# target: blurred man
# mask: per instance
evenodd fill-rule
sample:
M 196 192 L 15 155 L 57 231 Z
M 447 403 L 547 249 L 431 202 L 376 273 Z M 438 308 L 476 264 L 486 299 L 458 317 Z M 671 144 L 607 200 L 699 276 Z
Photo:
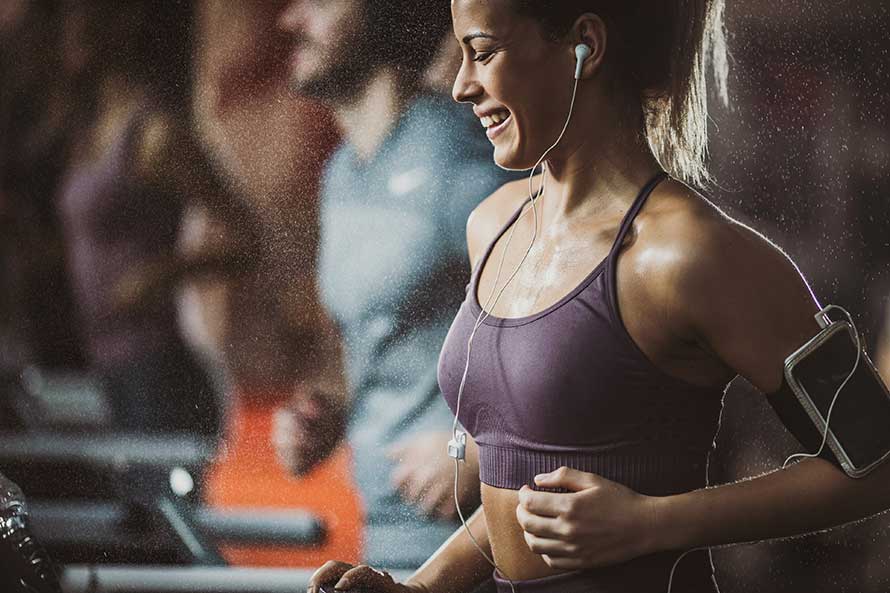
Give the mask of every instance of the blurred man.
M 313 397 L 290 406 L 279 416 L 278 450 L 298 473 L 305 472 L 323 455 L 332 429 L 323 420 L 338 417 L 336 402 L 349 400 L 343 423 L 354 455 L 354 476 L 366 506 L 365 563 L 394 567 L 417 568 L 459 527 L 453 502 L 454 465 L 446 450 L 454 418 L 437 389 L 438 354 L 469 279 L 464 226 L 470 212 L 482 199 L 513 176 L 494 167 L 490 146 L 471 111 L 452 102 L 448 96 L 420 91 L 421 80 L 450 24 L 449 4 L 438 0 L 293 0 L 280 15 L 279 27 L 293 36 L 290 70 L 293 89 L 331 105 L 345 141 L 330 160 L 322 179 L 318 280 L 322 301 L 341 333 L 349 397 L 318 386 L 307 390 Z M 475 450 L 469 450 L 467 464 L 461 466 L 461 511 L 470 514 L 478 505 L 478 469 Z
M 288 0 L 253 2 L 202 0 L 196 4 L 193 109 L 200 140 L 252 216 L 233 216 L 215 207 L 216 198 L 188 204 L 178 246 L 186 258 L 205 252 L 235 252 L 244 264 L 232 273 L 195 276 L 180 290 L 179 318 L 190 345 L 218 378 L 226 395 L 227 407 L 224 445 L 208 476 L 205 503 L 218 509 L 300 509 L 315 514 L 327 527 L 323 544 L 310 546 L 280 541 L 275 546 L 251 545 L 223 546 L 221 551 L 229 563 L 258 566 L 314 566 L 329 557 L 359 558 L 361 522 L 359 503 L 349 475 L 347 446 L 334 451 L 309 480 L 296 479 L 277 459 L 271 437 L 274 411 L 294 395 L 295 382 L 308 375 L 324 375 L 327 370 L 321 362 L 334 356 L 338 344 L 323 327 L 330 327 L 316 296 L 315 267 L 318 236 L 318 186 L 322 166 L 339 140 L 328 108 L 290 91 L 287 71 L 291 37 L 276 28 L 276 20 Z M 243 236 L 256 236 L 255 248 L 245 253 Z M 335 500 L 323 493 L 334 490 L 340 494 Z

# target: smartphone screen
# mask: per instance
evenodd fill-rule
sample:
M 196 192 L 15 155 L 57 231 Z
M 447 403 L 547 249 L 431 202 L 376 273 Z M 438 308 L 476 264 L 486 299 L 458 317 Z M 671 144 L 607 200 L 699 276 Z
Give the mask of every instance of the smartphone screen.
M 829 420 L 829 427 L 855 467 L 861 469 L 880 459 L 890 448 L 890 394 L 866 353 L 862 352 L 856 371 L 840 392 Z M 854 337 L 846 328 L 833 333 L 822 345 L 811 352 L 791 369 L 791 373 L 809 395 L 822 417 L 826 418 L 832 401 L 838 389 L 850 373 L 856 361 L 856 346 Z M 820 436 L 825 428 L 819 427 Z

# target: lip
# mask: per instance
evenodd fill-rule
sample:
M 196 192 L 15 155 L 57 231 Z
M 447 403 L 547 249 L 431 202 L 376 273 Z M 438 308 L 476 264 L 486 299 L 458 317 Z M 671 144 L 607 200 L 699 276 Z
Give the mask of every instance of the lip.
M 512 113 L 507 118 L 507 119 L 497 124 L 486 129 L 486 134 L 489 140 L 493 140 L 500 135 L 501 135 L 506 128 L 508 126 L 513 122 Z

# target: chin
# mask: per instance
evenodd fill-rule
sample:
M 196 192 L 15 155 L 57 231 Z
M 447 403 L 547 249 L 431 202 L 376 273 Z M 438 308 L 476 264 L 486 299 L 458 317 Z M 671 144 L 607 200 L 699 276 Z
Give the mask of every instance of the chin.
M 526 171 L 531 169 L 535 164 L 536 160 L 529 161 L 529 159 L 525 158 L 513 149 L 500 149 L 496 147 L 494 153 L 494 161 L 497 166 L 505 170 L 514 171 Z

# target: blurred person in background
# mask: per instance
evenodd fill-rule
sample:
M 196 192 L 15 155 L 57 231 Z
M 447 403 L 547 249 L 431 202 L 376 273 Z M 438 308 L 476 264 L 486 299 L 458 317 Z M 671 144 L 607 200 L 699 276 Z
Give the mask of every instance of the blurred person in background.
M 45 0 L 12 0 L 0 3 L 0 230 L 0 371 L 16 377 L 28 366 L 52 369 L 81 370 L 86 363 L 73 320 L 74 306 L 66 273 L 66 259 L 55 198 L 70 148 L 73 122 L 78 120 L 81 112 L 83 91 L 76 56 L 66 57 L 62 34 L 65 10 L 61 3 Z
M 213 383 L 184 344 L 178 330 L 173 287 L 186 276 L 212 270 L 245 268 L 244 249 L 196 254 L 188 261 L 175 252 L 185 204 L 195 199 L 248 219 L 244 208 L 228 196 L 194 139 L 189 118 L 190 74 L 190 1 L 169 1 L 160 6 L 146 0 L 121 3 L 104 0 L 81 2 L 73 0 L 64 3 L 65 58 L 80 61 L 76 69 L 87 91 L 84 116 L 74 124 L 70 158 L 58 202 L 81 333 L 92 371 L 102 380 L 117 428 L 150 433 L 184 432 L 215 438 L 222 418 Z
M 318 277 L 322 300 L 341 334 L 349 394 L 328 383 L 309 384 L 305 389 L 310 396 L 284 408 L 279 416 L 276 439 L 282 458 L 300 475 L 307 473 L 330 448 L 329 438 L 346 432 L 353 456 L 354 479 L 363 498 L 366 515 L 364 561 L 391 567 L 417 567 L 453 532 L 457 522 L 453 499 L 454 467 L 445 450 L 454 417 L 439 394 L 436 377 L 438 353 L 467 282 L 469 265 L 465 245 L 465 223 L 469 213 L 485 195 L 515 175 L 499 170 L 490 160 L 488 143 L 471 110 L 454 104 L 447 95 L 421 91 L 423 74 L 433 59 L 450 24 L 448 3 L 410 0 L 292 0 L 280 14 L 279 27 L 291 35 L 290 76 L 295 91 L 331 105 L 344 140 L 325 169 L 321 191 L 321 217 Z M 478 506 L 478 479 L 466 479 L 460 483 L 464 511 Z M 475 463 L 475 450 L 468 451 L 468 463 Z M 330 427 L 331 417 L 341 421 Z
M 513 319 L 519 326 L 538 318 L 526 312 L 536 302 L 552 302 L 564 291 L 554 292 L 554 300 L 541 297 L 540 271 L 572 277 L 571 255 L 560 266 L 547 260 L 559 261 L 574 236 L 552 221 L 581 224 L 583 198 L 602 197 L 596 217 L 605 225 L 607 201 L 625 210 L 630 200 L 607 196 L 629 180 L 637 187 L 663 164 L 675 177 L 690 179 L 682 159 L 671 158 L 697 142 L 677 125 L 694 119 L 680 113 L 704 109 L 706 95 L 703 87 L 705 65 L 726 66 L 719 51 L 710 56 L 708 35 L 722 49 L 722 2 L 692 4 L 664 12 L 661 3 L 564 2 L 564 10 L 548 2 L 453 2 L 456 35 L 464 40 L 464 62 L 454 90 L 456 100 L 472 102 L 481 113 L 510 107 L 510 124 L 498 127 L 495 154 L 498 162 L 530 166 L 564 125 L 550 109 L 555 104 L 569 104 L 567 83 L 560 83 L 560 73 L 574 64 L 573 46 L 581 39 L 591 45 L 600 58 L 588 64 L 568 145 L 552 154 L 558 206 L 544 206 L 545 232 L 560 242 L 538 257 L 548 263 L 527 270 L 514 287 L 512 302 L 494 313 L 494 325 Z M 603 317 L 635 334 L 639 348 L 603 365 L 649 352 L 641 361 L 653 371 L 652 361 L 662 368 L 653 391 L 666 408 L 654 416 L 659 425 L 638 434 L 625 434 L 629 441 L 599 441 L 608 452 L 601 466 L 606 474 L 621 474 L 621 449 L 636 438 L 667 438 L 656 446 L 652 459 L 670 453 L 671 439 L 685 439 L 706 426 L 702 444 L 710 446 L 719 422 L 719 412 L 726 383 L 737 374 L 750 377 L 762 393 L 772 393 L 787 350 L 818 328 L 810 316 L 815 310 L 812 296 L 792 262 L 760 236 L 724 217 L 703 199 L 704 209 L 678 198 L 683 192 L 672 181 L 657 188 L 634 226 L 632 208 L 622 224 L 607 262 L 609 290 L 624 294 L 619 315 L 615 294 L 605 299 L 610 311 L 601 313 L 586 299 L 572 313 L 565 314 L 563 327 L 556 328 L 553 342 L 540 346 L 542 335 L 529 332 L 516 350 L 506 349 L 507 341 L 492 337 L 487 347 L 497 385 L 507 382 L 519 390 L 534 383 L 522 367 L 543 364 L 548 370 L 564 361 L 547 349 L 566 345 L 567 329 L 580 319 Z M 489 538 L 491 553 L 503 556 L 506 573 L 520 580 L 517 590 L 657 590 L 667 586 L 670 561 L 656 569 L 658 552 L 676 555 L 694 545 L 669 543 L 618 557 L 620 545 L 636 528 L 632 521 L 619 524 L 622 508 L 610 504 L 624 498 L 629 519 L 636 494 L 587 472 L 562 469 L 536 480 L 538 486 L 563 486 L 574 492 L 560 494 L 520 492 L 518 507 L 516 494 L 506 491 L 520 483 L 506 485 L 503 493 L 484 487 L 485 513 L 475 534 Z M 696 492 L 658 497 L 667 506 L 685 499 L 696 511 L 682 517 L 679 529 L 651 529 L 652 538 L 683 536 L 686 529 L 698 529 L 723 542 L 752 540 L 755 529 L 765 538 L 842 522 L 884 504 L 879 494 L 889 475 L 886 469 L 867 484 L 849 480 L 839 471 L 809 461 L 770 475 L 717 488 L 702 488 L 709 482 L 705 462 L 697 466 Z M 367 567 L 347 571 L 349 583 L 341 586 L 372 586 L 381 591 L 447 591 L 476 577 L 474 562 L 488 570 L 463 531 L 449 541 L 406 587 Z M 479 240 L 470 244 L 491 251 L 517 219 L 528 200 L 524 183 L 497 193 L 474 213 Z M 448 340 L 456 351 L 443 373 L 450 385 L 442 384 L 452 398 L 458 389 L 471 317 L 454 326 Z M 691 557 L 677 574 L 681 581 L 675 590 L 715 590 L 706 558 L 690 570 Z M 315 583 L 333 582 L 351 567 L 334 562 L 316 574 Z M 679 430 L 672 415 L 688 404 L 698 415 L 689 427 Z M 694 260 L 697 273 L 674 275 L 678 255 Z M 686 379 L 679 398 L 663 399 L 671 379 Z M 619 373 L 627 388 L 646 373 L 627 367 Z M 523 361 L 531 356 L 536 363 L 517 367 L 502 366 L 502 359 L 512 354 Z M 621 251 L 624 231 L 631 231 L 623 265 L 608 262 Z M 487 270 L 477 271 L 466 302 L 473 306 L 476 283 L 483 284 Z M 628 463 L 635 477 L 649 473 L 648 461 Z M 569 379 L 560 375 L 552 393 L 543 393 L 542 400 L 555 397 Z M 699 111 L 697 139 L 705 139 L 706 113 Z M 712 390 L 708 397 L 690 404 L 695 387 Z M 492 394 L 491 383 L 477 379 L 482 399 Z M 676 467 L 666 473 L 665 482 L 682 477 L 684 471 Z M 492 412 L 510 425 L 509 406 Z M 518 262 L 526 245 L 514 246 L 512 262 Z M 623 421 L 602 424 L 603 433 L 618 429 Z M 588 253 L 591 242 L 578 240 L 579 253 Z M 685 74 L 703 86 L 690 92 Z M 633 397 L 633 390 L 614 389 L 623 398 Z M 761 349 L 738 348 L 754 339 Z M 664 294 L 655 299 L 656 285 L 663 281 Z M 848 505 L 836 505 L 843 487 Z M 554 437 L 567 423 L 553 422 Z M 683 351 L 690 345 L 702 352 L 691 356 Z M 671 35 L 690 27 L 684 40 Z M 498 582 L 499 590 L 509 591 L 512 583 Z M 468 417 L 485 417 L 476 409 L 467 411 Z M 528 220 L 523 228 L 526 237 L 533 234 Z M 480 419 L 481 428 L 489 438 L 496 430 L 489 431 Z M 553 308 L 532 307 L 549 316 Z M 685 222 L 670 230 L 678 215 Z M 581 501 L 589 501 L 585 519 Z M 653 106 L 649 98 L 667 99 Z M 639 401 L 633 408 L 651 409 Z M 719 247 L 707 241 L 720 237 Z M 603 369 L 604 379 L 615 366 Z M 646 555 L 654 564 L 644 567 Z
M 339 137 L 328 108 L 290 91 L 287 74 L 289 38 L 274 26 L 285 0 L 233 3 L 226 0 L 204 0 L 196 3 L 193 109 L 198 137 L 225 179 L 251 210 L 252 234 L 258 238 L 249 270 L 237 275 L 205 275 L 190 279 L 179 291 L 179 318 L 189 343 L 220 382 L 227 402 L 226 428 L 220 453 L 207 475 L 205 502 L 220 509 L 297 509 L 315 514 L 325 526 L 325 540 L 317 545 L 296 547 L 280 542 L 270 546 L 224 546 L 222 551 L 228 561 L 238 564 L 274 566 L 305 566 L 317 564 L 330 551 L 357 559 L 362 520 L 350 473 L 346 446 L 333 451 L 336 439 L 329 440 L 328 457 L 311 475 L 296 477 L 278 461 L 271 439 L 273 413 L 286 400 L 304 397 L 297 384 L 309 376 L 317 377 L 331 370 L 328 360 L 336 360 L 338 345 L 316 293 L 315 270 L 318 233 L 318 186 L 321 168 Z M 194 201 L 187 206 L 178 246 L 184 254 L 222 249 L 243 231 L 246 221 Z

